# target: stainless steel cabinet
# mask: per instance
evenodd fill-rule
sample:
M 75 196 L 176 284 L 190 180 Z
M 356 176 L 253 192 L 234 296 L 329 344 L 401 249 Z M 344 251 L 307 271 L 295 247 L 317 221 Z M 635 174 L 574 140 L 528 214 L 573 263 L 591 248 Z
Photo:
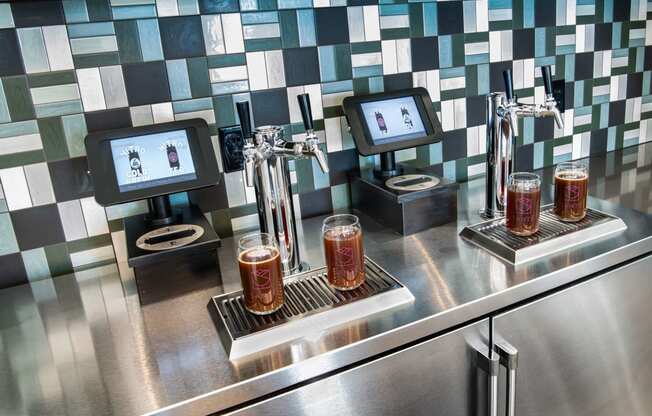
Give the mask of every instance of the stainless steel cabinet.
M 239 416 L 250 415 L 308 415 L 312 416 L 367 415 L 440 415 L 453 416 L 484 415 L 487 408 L 488 377 L 486 372 L 478 368 L 482 360 L 477 352 L 488 354 L 487 337 L 489 327 L 488 319 L 475 324 L 413 346 L 262 402 L 232 413 Z
M 579 416 L 652 415 L 652 257 L 648 257 L 496 317 L 494 321 L 494 332 L 497 343 L 502 338 L 518 350 L 518 362 L 515 399 L 515 416 Z M 504 391 L 500 396 L 500 414 L 504 414 Z M 500 377 L 503 390 L 505 377 L 504 373 Z

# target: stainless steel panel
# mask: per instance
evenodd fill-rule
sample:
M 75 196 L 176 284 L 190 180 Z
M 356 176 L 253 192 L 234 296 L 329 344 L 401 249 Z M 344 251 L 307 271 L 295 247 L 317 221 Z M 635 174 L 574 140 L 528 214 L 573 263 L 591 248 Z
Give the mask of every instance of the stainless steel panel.
M 480 360 L 488 354 L 488 319 L 354 368 L 262 402 L 227 414 L 233 416 L 279 415 L 292 416 L 338 416 L 353 415 L 357 416 L 408 415 L 444 415 L 449 416 L 492 415 L 487 407 L 490 377 L 481 367 Z
M 460 235 L 468 241 L 481 247 L 495 255 L 514 264 L 519 264 L 534 260 L 608 235 L 615 232 L 624 230 L 628 227 L 621 219 L 609 214 L 588 207 L 585 218 L 577 222 L 568 223 L 558 220 L 554 213 L 554 204 L 541 207 L 539 231 L 531 236 L 517 236 L 510 233 L 505 226 L 505 218 L 500 218 L 483 222 L 462 228 Z
M 625 415 L 640 416 L 652 414 L 652 321 L 650 317 L 652 293 L 652 256 L 638 261 L 595 278 L 584 283 L 497 317 L 494 326 L 495 332 L 519 350 L 518 382 L 516 393 L 515 413 L 519 416 L 604 416 Z

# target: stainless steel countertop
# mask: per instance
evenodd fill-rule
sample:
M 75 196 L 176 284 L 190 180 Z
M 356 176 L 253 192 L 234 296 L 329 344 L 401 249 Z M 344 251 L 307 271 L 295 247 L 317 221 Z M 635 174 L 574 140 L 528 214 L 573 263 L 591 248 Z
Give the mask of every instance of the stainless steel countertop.
M 591 200 L 591 206 L 620 216 L 630 228 L 622 234 L 518 267 L 511 266 L 457 238 L 462 226 L 481 220 L 476 214 L 483 202 L 483 178 L 461 185 L 458 195 L 458 221 L 404 238 L 367 218 L 362 218 L 367 254 L 406 285 L 416 297 L 415 303 L 297 340 L 252 357 L 230 363 L 206 308 L 210 296 L 241 287 L 233 259 L 234 239 L 225 239 L 220 254 L 224 286 L 195 293 L 140 308 L 132 279 L 124 266 L 109 265 L 66 276 L 0 291 L 0 414 L 130 415 L 147 413 L 188 415 L 212 413 L 311 378 L 415 340 L 437 333 L 640 255 L 652 252 L 652 217 L 617 205 L 621 204 L 652 213 L 652 144 L 591 159 L 591 195 L 612 201 Z M 312 265 L 323 264 L 319 234 L 321 218 L 302 221 L 303 249 Z

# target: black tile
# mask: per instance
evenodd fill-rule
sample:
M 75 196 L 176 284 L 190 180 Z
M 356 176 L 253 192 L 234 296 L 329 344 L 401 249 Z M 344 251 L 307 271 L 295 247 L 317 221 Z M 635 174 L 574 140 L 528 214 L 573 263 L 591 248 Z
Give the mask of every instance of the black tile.
M 535 0 L 535 26 L 537 27 L 556 26 L 556 0 Z
M 199 0 L 199 5 L 200 13 L 205 14 L 212 13 L 235 12 L 239 11 L 239 4 L 238 0 Z
M 111 8 L 109 2 L 111 0 L 94 0 L 92 1 L 87 1 L 86 6 L 88 11 L 89 19 L 92 22 L 112 20 L 112 13 Z
M 162 61 L 128 64 L 123 65 L 123 70 L 128 100 L 130 106 L 136 106 L 156 103 L 161 102 L 170 101 L 170 94 L 165 63 Z
M 288 104 L 287 91 L 285 88 L 276 89 L 261 91 L 251 92 L 251 100 L 253 116 L 256 125 L 282 125 L 290 123 Z
M 348 181 L 347 173 L 351 171 L 357 171 L 359 168 L 359 159 L 357 151 L 354 149 L 349 149 L 341 151 L 328 153 L 329 175 L 331 186 L 347 183 Z
M 2 29 L 0 32 L 0 51 L 2 51 L 3 58 L 0 61 L 0 76 L 6 76 L 24 74 L 25 72 L 23 65 L 22 58 L 18 41 L 17 34 L 15 29 Z
M 566 82 L 565 84 L 564 99 L 564 110 L 568 110 L 573 108 L 574 104 L 574 82 Z
M 612 23 L 603 23 L 595 25 L 594 43 L 594 48 L 596 51 L 609 50 L 611 49 L 612 41 Z
M 613 22 L 625 22 L 630 20 L 631 5 L 631 1 L 621 0 L 615 0 L 613 8 Z
M 523 29 L 519 30 L 513 30 L 513 59 L 526 59 L 534 57 L 535 41 L 535 33 L 534 29 Z
M 523 145 L 516 148 L 515 165 L 515 171 L 520 172 L 533 170 L 533 166 L 534 144 L 529 144 L 527 145 Z
M 593 61 L 594 57 L 592 51 L 587 53 L 580 53 L 575 55 L 575 80 L 593 79 Z
M 639 97 L 643 95 L 643 72 L 640 72 L 627 75 L 627 83 L 626 98 L 630 98 Z
M 325 8 L 319 8 L 315 9 L 315 20 L 317 45 L 329 45 L 334 44 L 349 43 L 349 35 L 347 11 L 346 7 L 329 7 Z
M 283 50 L 283 54 L 286 82 L 288 87 L 303 85 L 315 84 L 320 82 L 320 74 L 318 52 L 317 47 L 308 47 L 304 48 L 292 48 Z
M 439 63 L 438 42 L 437 37 L 424 37 L 420 38 L 411 38 L 412 71 L 422 71 L 439 68 Z
M 161 38 L 165 59 L 177 59 L 202 56 L 205 56 L 205 49 L 202 30 L 201 18 L 198 16 L 184 16 L 182 17 L 171 17 L 159 19 L 159 23 Z
M 405 89 L 412 88 L 413 84 L 412 72 L 405 73 L 388 75 L 384 76 L 384 88 L 385 92 L 397 91 Z
M 121 108 L 117 109 L 105 110 L 95 112 L 85 113 L 85 119 L 88 132 L 90 133 L 98 131 L 116 129 L 120 128 L 131 127 L 132 125 L 130 112 L 128 108 Z
M 48 164 L 56 199 L 58 202 L 62 202 L 92 196 L 93 194 L 93 186 L 91 178 L 88 172 L 88 166 L 86 156 L 58 161 L 52 162 Z
M 464 33 L 463 16 L 463 9 L 461 1 L 456 1 L 452 2 L 438 2 L 437 5 L 438 35 L 445 35 L 459 33 Z
M 534 118 L 534 138 L 535 142 L 546 141 L 554 138 L 554 120 L 550 117 L 545 118 Z
M 6 288 L 23 284 L 28 283 L 28 279 L 22 258 L 20 253 L 8 254 L 0 257 L 0 270 L 3 270 L 0 274 L 0 289 Z
M 23 251 L 59 243 L 65 241 L 65 238 L 58 211 L 56 204 L 46 205 L 19 210 L 11 212 L 11 218 L 20 250 Z
M 36 1 L 30 0 L 28 1 L 11 2 L 11 7 L 15 25 L 17 27 L 21 27 L 42 26 L 66 24 L 63 12 L 62 4 L 60 0 L 48 0 Z
M 606 153 L 607 149 L 608 137 L 608 129 L 600 129 L 591 131 L 590 136 L 590 156 Z
M 442 142 L 442 151 L 443 161 L 448 161 L 455 160 L 466 157 L 467 151 L 467 146 L 466 129 L 460 129 L 456 130 L 445 132 Z
M 619 125 L 624 124 L 625 121 L 626 103 L 625 99 L 620 101 L 609 102 L 609 119 L 608 126 L 615 126 Z
M 645 47 L 644 56 L 644 69 L 645 71 L 652 70 L 652 46 L 647 46 Z
M 188 196 L 191 203 L 199 207 L 204 212 L 216 211 L 229 208 L 225 183 L 222 176 L 219 182 L 217 185 L 199 189 L 188 192 Z
M 482 95 L 482 96 L 467 97 L 466 100 L 467 127 L 482 125 L 486 123 L 486 96 Z
M 301 215 L 303 219 L 319 215 L 327 214 L 333 211 L 330 188 L 325 188 L 305 193 L 299 194 Z
M 503 62 L 490 63 L 490 91 L 505 91 L 505 85 L 502 73 L 507 69 L 512 69 L 512 62 L 508 61 Z

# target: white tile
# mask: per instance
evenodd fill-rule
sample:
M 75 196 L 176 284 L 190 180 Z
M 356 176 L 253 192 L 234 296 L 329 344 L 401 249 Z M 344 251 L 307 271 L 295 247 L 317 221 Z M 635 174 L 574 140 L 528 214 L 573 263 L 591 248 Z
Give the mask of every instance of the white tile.
M 4 138 L 0 138 L 0 155 L 4 155 L 39 150 L 43 148 L 40 134 L 36 133 L 37 134 L 32 134 L 10 137 Z
M 464 45 L 465 47 L 465 55 L 485 54 L 489 52 L 489 43 L 487 42 L 476 42 L 474 43 L 468 43 Z
M 248 79 L 247 68 L 246 64 L 241 66 L 235 66 L 219 68 L 213 68 L 209 69 L 210 82 L 222 82 Z
M 269 88 L 279 88 L 285 86 L 285 77 L 284 68 L 283 55 L 281 50 L 275 50 L 273 51 L 266 51 L 265 56 L 268 84 Z
M 105 246 L 91 249 L 74 253 L 70 253 L 70 257 L 72 265 L 75 268 L 84 266 L 92 264 L 111 260 L 115 258 L 113 246 L 111 245 Z
M 48 58 L 42 31 L 40 27 L 34 27 L 30 28 L 23 28 L 17 29 L 17 33 L 26 73 L 30 74 L 32 73 L 45 72 L 50 70 Z
M 114 249 L 115 256 L 118 263 L 126 263 L 128 260 L 128 254 L 125 233 L 124 229 L 116 232 L 111 233 L 112 244 Z
M 335 118 L 328 118 L 324 119 L 324 123 L 325 127 L 327 148 L 328 152 L 334 152 L 342 150 L 342 133 L 340 123 L 340 118 L 339 117 Z
M 576 53 L 579 53 L 584 52 L 585 48 L 585 42 L 586 29 L 585 31 L 586 26 L 584 25 L 579 25 L 577 26 L 576 27 Z
M 478 131 L 476 127 L 472 127 L 467 129 L 467 136 L 466 134 L 467 142 L 467 158 L 481 153 L 479 144 Z
M 449 131 L 455 129 L 455 105 L 454 100 L 447 100 L 441 102 L 441 122 L 443 131 Z
M 129 105 L 126 92 L 122 69 L 121 65 L 116 65 L 112 66 L 100 67 L 100 73 L 103 89 L 105 96 L 107 108 L 127 107 Z
M 466 98 L 459 98 L 454 100 L 455 116 L 455 129 L 466 128 Z
M 253 214 L 231 219 L 232 227 L 234 232 L 247 230 L 255 228 L 258 226 L 258 214 Z M 295 207 L 297 206 L 295 203 Z
M 646 32 L 645 39 L 645 45 L 648 46 L 652 45 L 652 20 L 648 20 L 646 21 L 646 25 L 645 34 Z
M 72 51 L 75 55 L 89 54 L 93 53 L 110 52 L 118 51 L 117 39 L 115 35 L 107 35 L 105 36 L 100 36 L 84 38 L 76 38 L 70 40 Z
M 74 67 L 73 60 L 66 28 L 65 24 L 55 26 L 43 26 L 43 32 L 50 68 L 53 71 L 73 69 Z
M 400 39 L 396 41 L 397 61 L 398 67 L 397 65 L 398 72 L 411 72 L 412 67 L 411 66 L 412 59 L 411 58 L 411 39 Z
M 175 120 L 172 105 L 172 103 L 159 103 L 151 105 L 153 119 L 155 123 L 160 123 L 167 122 Z
M 226 53 L 226 49 L 221 20 L 220 15 L 202 15 L 201 18 L 204 41 L 207 55 L 223 54 Z
M 157 12 L 158 17 L 174 16 L 178 16 L 179 12 L 177 4 L 177 0 L 156 0 Z
M 89 236 L 100 235 L 105 234 L 109 232 L 108 223 L 104 209 L 95 201 L 94 197 L 88 197 L 86 198 L 80 199 L 81 208 L 83 213 L 87 231 Z
M 576 23 L 576 1 L 572 0 L 567 0 L 566 3 L 566 25 L 575 25 Z
M 9 210 L 12 211 L 31 207 L 32 203 L 26 178 L 22 167 L 15 167 L 13 168 L 0 169 L 0 181 L 2 184 L 6 202 Z
M 564 123 L 564 136 L 569 136 L 573 134 L 573 131 L 574 109 L 568 109 L 562 115 Z
M 278 23 L 268 23 L 264 24 L 247 25 L 243 26 L 243 31 L 244 39 L 262 39 L 280 37 L 280 29 Z
M 377 5 L 371 5 L 367 6 L 363 6 L 364 23 L 365 39 L 367 41 L 376 41 L 380 40 L 380 27 L 379 10 Z
M 398 72 L 397 53 L 397 48 L 396 41 L 392 40 L 386 40 L 381 42 L 382 55 L 383 59 L 383 74 L 386 75 L 390 74 L 394 74 Z
M 84 221 L 84 219 L 79 200 L 72 200 L 59 203 L 57 205 L 66 241 L 71 241 L 87 237 L 86 227 Z
M 523 67 L 524 67 L 523 60 L 514 60 L 513 63 L 513 85 L 514 89 L 520 89 L 524 88 L 523 85 L 523 76 L 524 78 Z
M 427 72 L 427 88 L 429 92 L 430 97 L 433 102 L 440 101 L 440 74 L 439 70 L 432 70 Z
M 248 52 L 246 56 L 248 72 L 248 78 L 250 82 L 250 90 L 259 90 L 268 88 L 267 73 L 265 62 L 265 52 Z
M 77 84 L 64 84 L 60 85 L 32 88 L 30 91 L 32 98 L 33 105 L 64 101 L 75 100 L 80 98 L 79 90 Z
M 380 17 L 380 27 L 383 29 L 390 29 L 405 28 L 409 27 L 409 15 L 387 15 Z
M 244 205 L 246 204 L 246 196 L 244 192 L 245 182 L 243 175 L 241 171 L 237 171 L 235 172 L 225 173 L 223 176 L 227 195 L 228 207 L 234 207 Z
M 349 36 L 350 42 L 360 42 L 365 41 L 365 37 L 364 24 L 360 24 L 360 22 L 364 22 L 363 12 L 363 8 L 360 6 L 356 7 L 347 7 L 347 15 L 349 32 Z
M 78 69 L 76 72 L 82 100 L 84 111 L 93 111 L 106 109 L 106 105 L 104 97 L 99 69 L 97 68 L 88 68 L 86 69 Z
M 320 84 L 314 84 L 312 85 L 306 85 L 304 88 L 305 93 L 309 93 L 311 108 L 314 120 L 318 120 L 323 119 L 324 115 L 323 114 L 322 97 Z
M 465 88 L 465 81 L 466 81 L 465 77 L 456 77 L 454 78 L 449 78 L 441 79 L 440 82 L 441 89 L 442 91 L 458 89 Z
M 523 61 L 523 88 L 533 88 L 535 84 L 535 72 L 534 59 L 527 59 Z
M 225 44 L 226 53 L 240 53 L 244 52 L 244 42 L 241 21 L 239 13 L 229 13 L 221 15 Z
M 501 59 L 501 47 L 502 49 L 501 43 L 502 41 L 501 32 L 497 31 L 490 31 L 489 34 L 490 56 L 490 62 L 499 62 Z
M 513 39 L 512 32 L 510 29 L 505 31 L 501 31 L 501 55 L 502 61 L 507 61 L 512 60 L 513 54 L 513 43 L 512 45 Z
M 298 123 L 302 121 L 301 111 L 300 110 L 297 99 L 297 96 L 304 93 L 304 87 L 300 86 L 295 87 L 287 87 L 288 105 L 291 123 Z
M 133 127 L 136 127 L 146 125 L 150 125 L 154 123 L 152 112 L 152 109 L 150 105 L 142 105 L 144 106 L 130 107 L 130 113 Z
M 32 201 L 32 205 L 35 206 L 50 204 L 55 202 L 55 197 L 47 163 L 43 162 L 24 166 L 24 171 Z
M 354 54 L 351 57 L 353 67 L 359 67 L 375 65 L 382 65 L 382 54 L 378 52 L 370 52 L 372 53 Z

